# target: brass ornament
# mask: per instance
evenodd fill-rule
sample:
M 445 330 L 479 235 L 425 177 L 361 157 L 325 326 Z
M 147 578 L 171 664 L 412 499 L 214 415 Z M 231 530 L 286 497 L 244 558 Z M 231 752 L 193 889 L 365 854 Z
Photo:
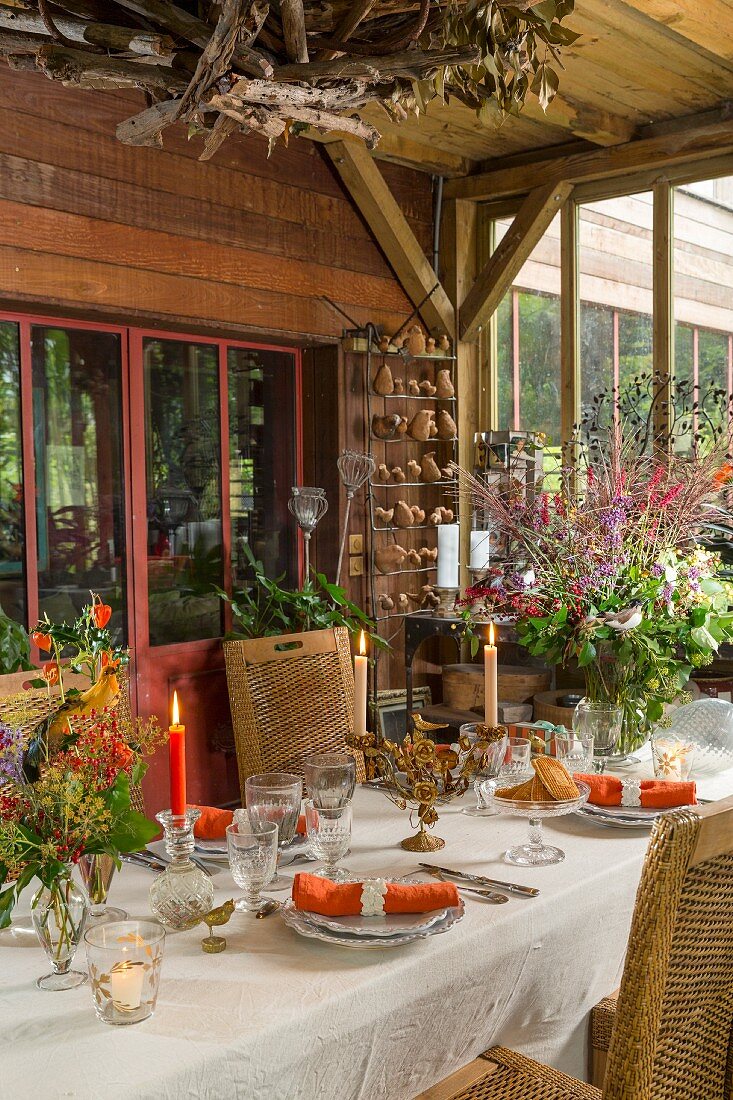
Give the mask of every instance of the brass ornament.
M 220 953 L 226 949 L 227 941 L 223 936 L 214 936 L 212 929 L 216 926 L 221 926 L 227 923 L 233 914 L 235 906 L 234 901 L 231 899 L 211 910 L 201 918 L 209 928 L 209 935 L 201 940 L 202 950 L 206 953 Z

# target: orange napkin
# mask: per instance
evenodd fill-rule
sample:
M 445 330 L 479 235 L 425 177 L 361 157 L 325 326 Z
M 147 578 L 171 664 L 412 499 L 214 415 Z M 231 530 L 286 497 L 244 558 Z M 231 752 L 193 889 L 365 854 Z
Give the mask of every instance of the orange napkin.
M 675 807 L 696 804 L 696 785 L 693 781 L 687 782 L 649 779 L 641 781 L 640 786 L 641 806 L 645 808 L 670 809 Z M 623 784 L 620 778 L 610 775 L 595 775 L 575 774 L 574 779 L 589 784 L 591 791 L 588 801 L 593 804 L 601 806 L 621 806 Z
M 210 806 L 190 805 L 189 809 L 197 809 L 202 813 L 194 827 L 194 835 L 195 839 L 212 840 L 224 839 L 226 833 L 226 828 L 233 822 L 233 811 Z M 305 815 L 300 815 L 296 830 L 299 835 L 306 835 Z
M 332 916 L 342 916 L 357 915 L 361 913 L 362 883 L 336 883 L 312 874 L 302 872 L 295 875 L 292 892 L 293 900 L 297 909 Z M 384 904 L 385 913 L 421 913 L 458 905 L 459 899 L 457 888 L 453 883 L 436 882 L 410 885 L 399 883 L 388 883 Z

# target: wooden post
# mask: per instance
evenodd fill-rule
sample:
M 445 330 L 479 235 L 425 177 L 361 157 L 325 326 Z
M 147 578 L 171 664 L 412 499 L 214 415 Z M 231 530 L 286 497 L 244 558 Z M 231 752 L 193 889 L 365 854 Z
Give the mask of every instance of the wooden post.
M 653 194 L 653 362 L 654 386 L 653 431 L 656 447 L 667 450 L 670 445 L 670 433 L 674 418 L 673 407 L 674 340 L 673 249 L 673 192 L 667 181 L 654 185 Z
M 499 427 L 498 404 L 498 333 L 497 316 L 496 311 L 480 334 L 479 343 L 480 396 L 479 405 L 479 431 L 495 430 Z M 477 230 L 476 253 L 477 266 L 479 270 L 486 264 L 496 248 L 496 230 L 495 215 L 483 204 L 477 204 Z
M 477 208 L 475 203 L 458 200 L 447 200 L 443 206 L 443 222 L 441 232 L 444 287 L 455 309 L 456 323 L 454 346 L 457 359 L 456 368 L 458 403 L 458 461 L 463 468 L 471 470 L 473 466 L 474 446 L 474 434 L 479 428 L 479 403 L 480 381 L 478 344 L 458 339 L 458 322 L 461 304 L 475 279 L 477 267 L 476 241 Z M 469 584 L 470 537 L 472 509 L 466 500 L 461 500 L 459 513 L 461 570 L 459 579 L 462 590 Z
M 563 450 L 562 461 L 565 466 L 572 464 L 574 457 L 573 439 L 575 426 L 580 416 L 580 395 L 581 389 L 579 323 L 579 274 L 578 207 L 571 197 L 563 207 L 561 217 L 561 438 Z

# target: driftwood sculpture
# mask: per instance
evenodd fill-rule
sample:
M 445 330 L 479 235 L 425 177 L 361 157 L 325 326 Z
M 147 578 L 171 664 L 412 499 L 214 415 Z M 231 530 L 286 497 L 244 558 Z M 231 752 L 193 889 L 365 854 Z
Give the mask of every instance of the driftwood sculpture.
M 162 130 L 180 120 L 203 139 L 201 159 L 208 159 L 231 134 L 259 133 L 272 143 L 307 130 L 352 135 L 372 148 L 379 142 L 379 130 L 358 112 L 377 103 L 394 122 L 425 110 L 430 100 L 455 98 L 474 108 L 482 121 L 498 120 L 508 111 L 516 112 L 530 93 L 545 107 L 557 90 L 559 50 L 577 38 L 561 21 L 573 11 L 573 0 L 531 5 L 527 0 L 487 0 L 482 4 L 416 0 L 203 0 L 8 0 L 0 8 L 0 49 L 13 69 L 36 69 L 55 81 L 92 90 L 143 89 L 148 107 L 117 126 L 117 137 L 126 144 L 160 146 Z

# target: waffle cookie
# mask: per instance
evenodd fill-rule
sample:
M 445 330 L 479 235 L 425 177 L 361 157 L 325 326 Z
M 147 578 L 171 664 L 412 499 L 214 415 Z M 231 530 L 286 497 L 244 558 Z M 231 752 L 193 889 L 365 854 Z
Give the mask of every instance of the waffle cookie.
M 547 792 L 550 799 L 560 801 L 568 800 L 579 797 L 579 789 L 559 760 L 546 756 L 538 756 L 531 761 L 536 773 L 535 780 L 538 779 Z M 533 788 L 533 799 L 536 797 Z

